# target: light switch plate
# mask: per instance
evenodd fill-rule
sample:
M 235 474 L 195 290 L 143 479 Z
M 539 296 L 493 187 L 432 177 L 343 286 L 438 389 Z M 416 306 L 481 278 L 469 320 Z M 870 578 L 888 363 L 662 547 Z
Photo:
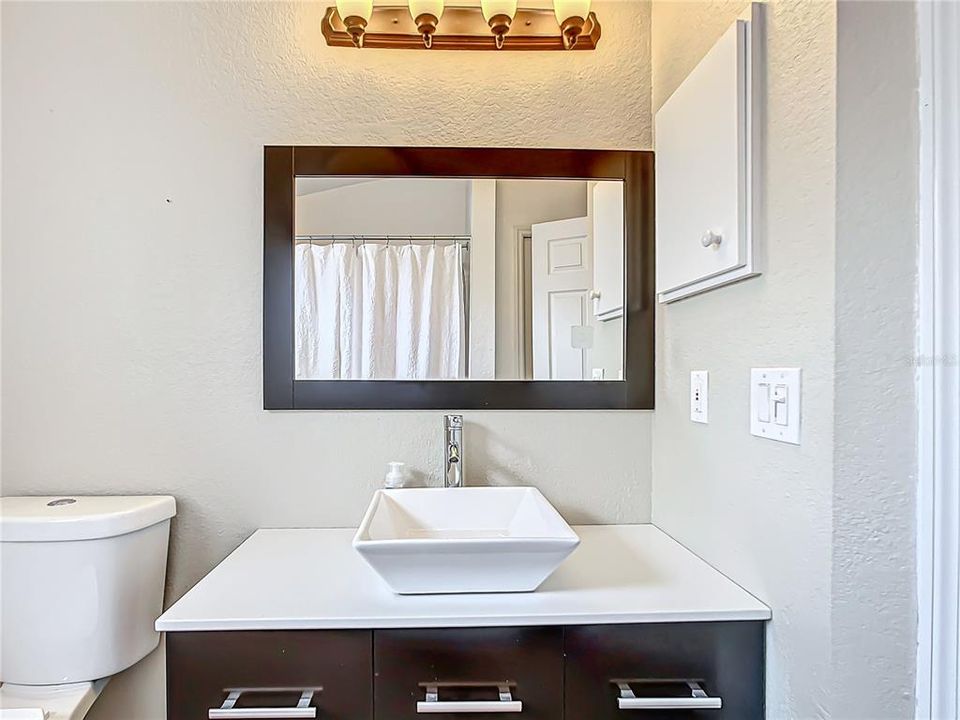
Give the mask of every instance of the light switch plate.
M 752 368 L 751 372 L 750 433 L 759 437 L 792 444 L 800 445 L 801 397 L 801 368 Z
M 690 419 L 695 422 L 702 423 L 708 423 L 708 408 L 709 394 L 708 371 L 691 371 L 690 376 Z

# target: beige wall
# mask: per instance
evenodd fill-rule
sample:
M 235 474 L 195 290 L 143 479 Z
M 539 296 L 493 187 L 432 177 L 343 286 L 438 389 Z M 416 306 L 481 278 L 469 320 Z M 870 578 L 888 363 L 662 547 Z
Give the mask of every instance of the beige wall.
M 323 3 L 2 3 L 2 15 L 3 493 L 173 493 L 179 500 L 171 557 L 168 602 L 175 599 L 258 526 L 353 526 L 390 459 L 402 459 L 435 482 L 441 453 L 439 412 L 264 412 L 260 395 L 262 145 L 282 143 L 583 146 L 641 148 L 650 147 L 648 6 L 640 3 L 600 4 L 605 36 L 596 53 L 402 53 L 327 49 L 318 33 Z M 538 485 L 572 522 L 642 522 L 650 518 L 650 412 L 475 412 L 466 414 L 466 469 L 471 481 Z M 112 683 L 90 716 L 95 720 L 163 717 L 161 660 L 156 656 Z
M 652 11 L 642 2 L 599 4 L 605 35 L 597 52 L 581 54 L 405 54 L 327 49 L 317 33 L 322 5 L 269 3 L 2 3 L 2 26 L 2 485 L 2 493 L 170 492 L 180 500 L 171 552 L 169 603 L 258 526 L 353 526 L 391 458 L 407 460 L 428 482 L 437 480 L 439 412 L 263 412 L 260 392 L 261 146 L 270 143 L 414 144 L 650 147 L 650 106 L 658 107 L 746 5 L 742 0 L 655 3 Z M 842 3 L 780 0 L 769 7 L 770 69 L 765 171 L 767 268 L 763 276 L 658 310 L 657 406 L 652 456 L 650 413 L 467 413 L 467 473 L 476 480 L 537 484 L 573 522 L 638 522 L 651 517 L 651 454 L 657 479 L 653 489 L 653 520 L 774 607 L 768 647 L 768 718 L 907 717 L 912 706 L 913 613 L 911 396 L 908 391 L 912 285 L 911 156 L 912 10 L 910 4 Z M 794 363 L 804 368 L 803 446 L 780 445 L 749 436 L 746 413 L 749 367 Z M 93 720 L 163 717 L 162 656 L 157 653 L 112 683 L 91 714 Z M 710 426 L 690 424 L 687 404 L 689 369 L 711 370 Z M 869 254 L 878 235 L 886 252 Z M 881 179 L 865 193 L 863 177 Z
M 587 195 L 586 182 L 555 181 L 498 180 L 496 194 L 496 286 L 497 299 L 496 332 L 496 375 L 502 378 L 523 378 L 519 362 L 517 317 L 519 296 L 518 297 L 516 238 L 518 229 L 529 229 L 535 223 L 586 216 L 587 212 Z
M 838 7 L 838 42 L 836 318 L 832 596 L 834 718 L 863 720 L 913 718 L 917 630 L 916 567 L 916 530 L 917 426 L 915 364 L 918 230 L 917 226 L 918 76 L 914 3 L 896 2 L 841 2 Z
M 496 322 L 497 308 L 496 285 L 496 179 L 475 179 L 471 181 L 470 206 L 470 224 L 471 246 L 469 253 L 470 284 L 469 329 L 469 377 L 474 378 L 494 379 L 496 375 Z
M 835 4 L 816 1 L 774 2 L 767 7 L 768 63 L 765 179 L 766 213 L 760 233 L 768 255 L 763 276 L 659 308 L 658 320 L 657 406 L 654 433 L 654 522 L 772 606 L 775 620 L 769 626 L 767 680 L 768 717 L 774 719 L 828 717 L 831 673 L 830 600 L 834 352 L 836 27 Z M 652 13 L 653 106 L 655 111 L 748 4 L 744 2 L 666 2 L 654 2 Z M 802 444 L 798 447 L 751 437 L 748 418 L 750 367 L 799 366 L 803 368 Z M 710 371 L 709 426 L 689 421 L 689 372 L 696 368 Z
M 425 235 L 470 235 L 470 181 L 451 179 L 387 178 L 332 188 L 322 191 L 296 195 L 296 235 Z
M 763 126 L 765 215 L 760 234 L 768 256 L 763 276 L 661 308 L 658 317 L 657 411 L 655 415 L 653 521 L 773 607 L 774 619 L 768 629 L 768 718 L 912 718 L 916 627 L 914 536 L 915 423 L 912 368 L 916 263 L 916 63 L 912 4 L 903 2 L 829 3 L 816 0 L 776 0 L 767 5 L 767 118 Z M 652 10 L 653 109 L 658 107 L 748 3 L 655 1 Z M 749 368 L 782 365 L 803 367 L 801 446 L 797 447 L 759 439 L 749 435 Z M 710 425 L 691 424 L 688 409 L 689 371 L 710 370 Z

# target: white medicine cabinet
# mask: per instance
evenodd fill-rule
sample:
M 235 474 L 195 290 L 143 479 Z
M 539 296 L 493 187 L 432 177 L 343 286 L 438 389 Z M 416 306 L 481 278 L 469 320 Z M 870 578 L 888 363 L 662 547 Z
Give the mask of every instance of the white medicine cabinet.
M 658 111 L 655 118 L 657 291 L 660 302 L 671 302 L 760 273 L 760 249 L 758 236 L 759 190 L 762 65 L 762 5 L 753 3 L 746 19 L 736 20 Z
M 588 200 L 594 251 L 594 285 L 592 293 L 594 315 L 600 321 L 607 321 L 622 317 L 624 294 L 624 266 L 623 262 L 624 232 L 624 201 L 622 184 L 596 182 L 591 184 Z

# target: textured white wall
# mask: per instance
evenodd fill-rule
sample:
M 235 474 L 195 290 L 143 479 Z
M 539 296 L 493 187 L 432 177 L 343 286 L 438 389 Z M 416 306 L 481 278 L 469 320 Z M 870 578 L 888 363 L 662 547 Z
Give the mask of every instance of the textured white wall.
M 353 526 L 390 459 L 403 459 L 434 481 L 440 453 L 440 412 L 264 412 L 260 397 L 262 145 L 283 143 L 576 146 L 635 148 L 650 147 L 649 7 L 643 3 L 598 4 L 605 34 L 596 53 L 406 53 L 328 49 L 318 32 L 323 3 L 9 3 L 2 3 L 3 493 L 172 493 L 180 500 L 171 555 L 169 601 L 175 599 L 258 526 Z M 473 412 L 466 416 L 466 472 L 475 481 L 539 485 L 572 522 L 632 522 L 650 519 L 650 412 Z M 93 720 L 163 717 L 161 664 L 158 654 L 112 683 L 91 714 Z
M 916 631 L 915 569 L 915 391 L 912 364 L 915 330 L 916 254 L 917 66 L 912 2 L 826 3 L 815 0 L 779 0 L 767 4 L 768 61 L 765 182 L 766 218 L 761 231 L 768 258 L 763 276 L 662 308 L 658 320 L 658 390 L 654 434 L 654 521 L 771 605 L 775 616 L 768 633 L 768 717 L 875 720 L 912 717 Z M 653 108 L 657 108 L 747 4 L 734 0 L 718 2 L 655 2 L 652 11 Z M 780 365 L 803 367 L 802 443 L 798 448 L 749 436 L 749 368 Z M 710 425 L 688 421 L 689 370 L 710 370 Z
M 835 156 L 836 9 L 833 3 L 799 0 L 767 5 L 768 64 L 765 180 L 767 213 L 760 231 L 768 255 L 764 275 L 663 307 L 658 311 L 657 404 L 654 433 L 654 522 L 772 606 L 774 615 L 768 634 L 767 694 L 769 719 L 827 717 L 831 687 L 830 603 L 834 340 Z M 748 4 L 732 0 L 716 2 L 654 2 L 652 13 L 653 106 L 656 110 Z M 794 365 L 803 368 L 802 444 L 798 447 L 756 438 L 749 434 L 749 368 Z M 689 372 L 695 368 L 710 371 L 710 424 L 702 425 L 689 421 Z
M 838 40 L 836 314 L 832 611 L 834 718 L 865 720 L 912 718 L 914 713 L 915 662 L 917 634 L 916 543 L 917 416 L 914 356 L 916 335 L 917 247 L 918 69 L 914 6 L 913 2 L 838 3 Z

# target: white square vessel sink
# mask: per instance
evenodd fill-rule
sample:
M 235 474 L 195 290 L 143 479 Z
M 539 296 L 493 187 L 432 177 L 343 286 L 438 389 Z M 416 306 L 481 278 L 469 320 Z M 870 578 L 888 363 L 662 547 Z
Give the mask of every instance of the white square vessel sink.
M 419 488 L 376 491 L 353 541 L 353 546 L 397 594 L 526 592 L 535 590 L 579 544 L 579 538 L 556 510 L 537 489 L 529 487 L 468 487 L 464 488 Z

